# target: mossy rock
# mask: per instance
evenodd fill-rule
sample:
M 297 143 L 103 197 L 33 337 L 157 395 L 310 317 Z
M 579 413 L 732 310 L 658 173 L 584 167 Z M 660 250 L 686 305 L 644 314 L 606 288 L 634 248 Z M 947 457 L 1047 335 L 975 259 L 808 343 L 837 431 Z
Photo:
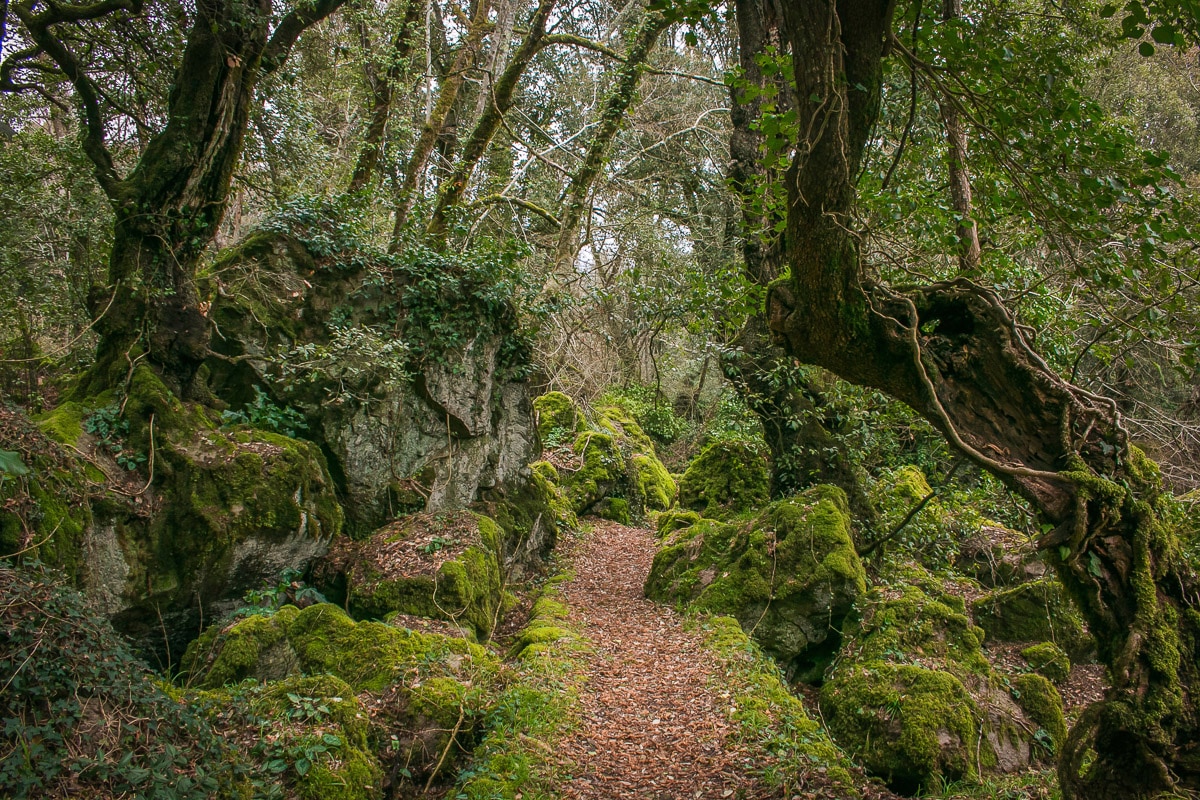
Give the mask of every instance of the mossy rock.
M 550 462 L 540 461 L 531 465 L 528 478 L 517 487 L 502 487 L 499 491 L 489 492 L 486 499 L 477 506 L 480 511 L 493 518 L 501 528 L 505 570 L 512 577 L 519 577 L 530 569 L 536 569 L 543 565 L 553 549 L 561 532 L 575 528 L 577 524 L 576 516 L 558 483 L 559 479 L 557 469 Z
M 676 483 L 667 469 L 656 457 L 640 454 L 636 454 L 631 457 L 630 462 L 636 481 L 639 494 L 647 511 L 667 511 L 674 503 L 679 490 Z
M 769 469 L 766 454 L 756 446 L 745 442 L 719 441 L 708 446 L 689 466 L 679 481 L 679 502 L 681 507 L 699 512 L 707 517 L 720 518 L 739 514 L 762 506 L 769 500 Z
M 694 511 L 676 508 L 657 515 L 654 519 L 657 540 L 661 540 L 675 531 L 687 528 L 699 522 L 702 518 L 700 514 Z
M 553 391 L 539 397 L 533 401 L 533 405 L 539 436 L 544 446 L 557 443 L 562 444 L 572 441 L 575 434 L 583 430 L 586 426 L 583 414 L 573 400 L 563 392 Z
M 845 644 L 822 691 L 821 703 L 835 740 L 850 751 L 866 750 L 864 765 L 898 791 L 909 793 L 947 781 L 978 777 L 978 773 L 1013 772 L 1026 769 L 1039 754 L 1033 725 L 982 654 L 983 630 L 972 623 L 962 598 L 945 590 L 945 581 L 916 563 L 892 563 L 880 574 L 878 586 L 858 602 L 858 615 L 847 620 L 844 633 Z M 968 761 L 963 761 L 963 743 L 968 743 Z M 953 710 L 938 704 L 948 702 Z
M 1071 664 L 1068 654 L 1052 642 L 1044 642 L 1022 649 L 1021 654 L 1033 671 L 1047 678 L 1057 684 L 1065 683 L 1070 676 Z
M 677 492 L 675 481 L 656 455 L 653 443 L 631 415 L 618 405 L 605 405 L 596 410 L 593 423 L 589 423 L 569 397 L 553 391 L 535 401 L 543 441 L 561 445 L 570 440 L 572 462 L 554 470 L 553 482 L 559 485 L 569 504 L 571 513 L 577 515 L 594 514 L 626 525 L 650 512 L 666 510 L 673 505 Z
M 856 661 L 919 659 L 925 663 L 947 669 L 965 679 L 970 675 L 988 676 L 990 667 L 981 650 L 985 632 L 970 621 L 961 598 L 943 592 L 934 576 L 910 564 L 906 571 L 910 577 L 902 583 L 897 578 L 897 572 L 883 577 L 888 583 L 872 591 L 859 606 L 859 618 L 848 621 L 846 635 Z
M 1062 697 L 1049 679 L 1039 674 L 1024 674 L 1012 679 L 1012 695 L 1025 714 L 1046 735 L 1042 736 L 1035 734 L 1034 740 L 1039 744 L 1041 760 L 1050 762 L 1066 740 L 1068 732 L 1064 714 Z M 1049 742 L 1045 741 L 1045 736 L 1049 736 Z
M 819 677 L 840 642 L 840 625 L 865 589 L 865 573 L 852 544 L 849 514 L 844 493 L 838 488 L 818 485 L 798 496 L 773 503 L 741 527 L 701 518 L 668 534 L 656 555 L 646 583 L 647 597 L 738 619 L 766 651 L 781 661 L 791 676 Z M 690 519 L 676 514 L 666 523 L 674 527 Z
M 450 735 L 460 719 L 465 719 L 455 742 L 469 743 L 472 729 L 486 709 L 489 688 L 498 674 L 499 664 L 486 650 L 462 638 L 414 631 L 380 622 L 356 622 L 336 605 L 320 604 L 300 610 L 286 606 L 274 615 L 244 619 L 207 633 L 190 648 L 183 662 L 192 685 L 213 689 L 270 672 L 264 661 L 271 659 L 292 665 L 293 673 L 282 680 L 329 675 L 344 683 L 351 694 L 389 698 L 370 718 L 369 751 L 384 753 L 416 773 L 430 770 L 443 751 L 458 750 Z M 370 763 L 359 759 L 354 768 L 358 781 L 369 774 Z M 277 653 L 284 646 L 292 652 L 284 658 Z M 275 684 L 267 683 L 268 693 Z M 393 735 L 399 744 L 390 743 Z
M 436 514 L 424 513 L 402 518 L 362 541 L 341 540 L 313 577 L 321 583 L 344 583 L 347 606 L 356 617 L 380 619 L 394 613 L 447 620 L 459 624 L 467 634 L 482 641 L 490 635 L 502 602 L 502 531 L 493 519 L 467 511 Z
M 972 605 L 972 612 L 976 622 L 985 630 L 988 641 L 1015 642 L 1054 642 L 1066 652 L 1073 661 L 1085 660 L 1093 656 L 1095 649 L 1094 640 L 1086 630 L 1081 616 L 1068 599 L 1060 583 L 1055 579 L 1044 579 L 993 592 L 978 598 Z
M 572 448 L 581 461 L 580 467 L 565 480 L 565 489 L 573 509 L 579 516 L 591 512 L 596 504 L 610 496 L 623 496 L 631 492 L 623 456 L 612 434 L 589 431 L 577 435 Z
M 315 745 L 328 749 L 312 759 L 309 768 L 295 779 L 296 792 L 305 800 L 369 800 L 382 796 L 383 769 L 371 750 L 368 738 L 367 715 L 351 686 L 333 675 L 295 676 L 268 684 L 253 697 L 252 706 L 257 715 L 276 720 L 276 735 L 284 734 L 292 751 L 308 749 Z M 331 744 L 330 735 L 336 737 L 337 745 Z
M 839 671 L 822 687 L 820 699 L 824 719 L 835 740 L 845 749 L 854 754 L 868 771 L 882 778 L 893 789 L 906 795 L 947 782 L 976 778 L 976 749 L 981 741 L 979 708 L 960 680 L 950 673 L 914 665 L 867 661 Z

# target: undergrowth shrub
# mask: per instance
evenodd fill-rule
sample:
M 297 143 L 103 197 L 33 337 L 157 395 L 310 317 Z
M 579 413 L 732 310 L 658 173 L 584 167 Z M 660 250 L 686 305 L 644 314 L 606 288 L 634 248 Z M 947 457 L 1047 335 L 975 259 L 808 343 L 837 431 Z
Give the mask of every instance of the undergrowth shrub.
M 0 563 L 0 674 L 7 679 L 0 696 L 0 796 L 49 798 L 98 796 L 177 800 L 244 794 L 270 797 L 270 781 L 259 780 L 249 764 L 216 733 L 197 707 L 176 700 L 158 684 L 150 670 L 132 654 L 106 621 L 90 611 L 79 593 L 59 583 L 54 574 L 39 565 L 17 567 Z

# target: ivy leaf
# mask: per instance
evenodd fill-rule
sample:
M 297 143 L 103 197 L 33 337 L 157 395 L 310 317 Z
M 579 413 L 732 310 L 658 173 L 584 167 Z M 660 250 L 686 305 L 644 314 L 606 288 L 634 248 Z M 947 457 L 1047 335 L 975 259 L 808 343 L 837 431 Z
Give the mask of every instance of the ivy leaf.
M 30 474 L 32 471 L 23 461 L 19 453 L 14 451 L 0 450 L 0 473 L 15 476 L 22 476 Z
M 1150 57 L 1154 55 L 1155 49 L 1151 43 L 1147 42 L 1142 42 L 1138 48 L 1139 53 L 1144 57 Z

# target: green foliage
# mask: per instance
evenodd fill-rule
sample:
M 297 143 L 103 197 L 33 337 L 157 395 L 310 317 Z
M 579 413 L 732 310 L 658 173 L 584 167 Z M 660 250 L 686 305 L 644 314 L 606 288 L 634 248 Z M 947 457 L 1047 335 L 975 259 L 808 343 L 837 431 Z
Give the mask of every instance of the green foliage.
M 225 742 L 196 708 L 167 694 L 105 621 L 93 614 L 78 593 L 61 585 L 53 575 L 38 568 L 15 569 L 0 564 L 0 607 L 5 635 L 0 645 L 0 673 L 6 676 L 5 691 L 0 692 L 0 737 L 5 755 L 0 764 L 0 793 L 16 797 L 69 797 L 83 793 L 165 800 L 235 794 L 254 785 L 261 793 L 267 785 L 238 750 Z
M 129 433 L 129 421 L 122 416 L 121 408 L 117 403 L 95 409 L 90 415 L 83 419 L 83 430 L 95 436 L 99 445 L 103 447 L 112 455 L 119 465 L 129 470 L 134 470 L 147 461 L 145 454 L 130 449 L 126 440 Z
M 268 394 L 255 384 L 254 388 L 255 399 L 242 410 L 229 410 L 222 413 L 222 420 L 227 424 L 237 425 L 241 424 L 274 432 L 296 439 L 308 427 L 303 415 L 291 407 L 281 407 L 272 402 Z
M 600 403 L 617 406 L 634 418 L 643 431 L 660 444 L 669 444 L 690 433 L 692 429 L 692 423 L 685 418 L 676 414 L 674 409 L 661 395 L 655 387 L 635 383 L 624 387 L 611 389 L 600 398 Z

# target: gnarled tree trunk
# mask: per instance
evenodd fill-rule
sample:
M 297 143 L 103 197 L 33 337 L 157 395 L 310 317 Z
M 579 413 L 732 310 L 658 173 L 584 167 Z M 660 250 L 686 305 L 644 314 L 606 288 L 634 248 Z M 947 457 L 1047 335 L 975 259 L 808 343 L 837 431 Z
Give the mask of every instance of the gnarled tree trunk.
M 1128 442 L 1114 404 L 1063 381 L 1029 347 L 1012 317 L 992 293 L 964 279 L 898 292 L 862 280 L 853 217 L 854 179 L 879 108 L 881 64 L 888 45 L 893 7 L 887 0 L 795 0 L 785 6 L 785 28 L 792 44 L 802 142 L 788 175 L 787 255 L 792 276 L 773 285 L 767 302 L 771 328 L 790 353 L 854 382 L 883 390 L 924 414 L 961 452 L 1035 504 L 1055 528 L 1039 543 L 1088 621 L 1113 681 L 1107 697 L 1081 715 L 1060 755 L 1060 781 L 1066 798 L 1132 798 L 1200 788 L 1200 726 L 1195 693 L 1200 686 L 1196 647 L 1200 640 L 1200 581 L 1182 555 L 1176 536 L 1155 512 L 1160 483 L 1156 470 Z

